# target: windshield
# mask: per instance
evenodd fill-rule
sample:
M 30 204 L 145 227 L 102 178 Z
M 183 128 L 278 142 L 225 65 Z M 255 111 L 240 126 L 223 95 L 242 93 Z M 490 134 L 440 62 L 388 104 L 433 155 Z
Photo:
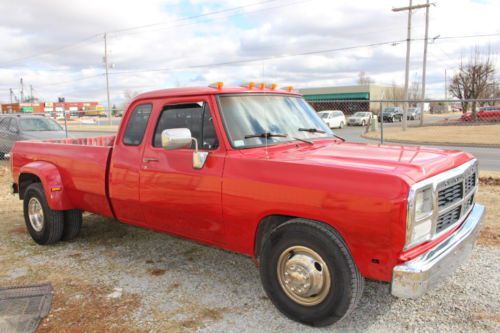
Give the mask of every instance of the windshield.
M 322 119 L 324 119 L 329 118 L 327 117 L 331 114 L 328 112 L 320 112 L 319 114 Z
M 367 113 L 365 112 L 357 112 L 355 113 L 354 113 L 353 117 L 363 117 L 367 116 Z
M 384 112 L 391 113 L 389 112 L 394 112 L 397 110 L 393 107 L 388 107 L 390 108 L 386 108 L 385 107 Z
M 30 118 L 20 119 L 20 128 L 24 131 L 63 131 L 62 127 L 57 123 L 54 120 L 40 117 L 41 118 Z
M 282 95 L 221 95 L 219 98 L 222 115 L 227 133 L 233 147 L 240 148 L 256 147 L 268 144 L 293 141 L 297 138 L 308 140 L 319 138 L 332 137 L 333 133 L 328 127 L 318 116 L 314 109 L 301 97 Z M 266 133 L 286 135 L 279 137 L 247 137 Z M 303 129 L 316 129 L 324 133 L 306 131 Z

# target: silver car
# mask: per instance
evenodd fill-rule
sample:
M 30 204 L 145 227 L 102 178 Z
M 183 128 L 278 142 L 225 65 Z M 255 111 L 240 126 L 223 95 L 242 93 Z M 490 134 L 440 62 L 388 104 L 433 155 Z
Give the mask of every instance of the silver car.
M 4 115 L 0 116 L 0 159 L 4 159 L 5 154 L 9 153 L 13 145 L 16 141 L 29 140 L 42 140 L 51 139 L 66 138 L 66 134 L 63 128 L 54 120 L 43 116 L 31 115 L 13 115 Z

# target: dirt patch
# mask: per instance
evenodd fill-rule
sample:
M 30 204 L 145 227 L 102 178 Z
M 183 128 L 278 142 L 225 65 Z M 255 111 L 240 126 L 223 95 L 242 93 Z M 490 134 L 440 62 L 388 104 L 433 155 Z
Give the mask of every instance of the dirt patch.
M 219 309 L 203 308 L 192 318 L 181 321 L 180 324 L 183 327 L 194 330 L 204 327 L 204 321 L 217 321 L 223 319 L 223 309 Z
M 478 312 L 480 313 L 475 313 L 473 314 L 473 318 L 480 320 L 486 320 L 493 321 L 499 323 L 500 323 L 500 313 L 494 313 Z
M 480 233 L 478 241 L 481 244 L 493 246 L 500 246 L 500 186 L 496 185 L 485 184 L 480 186 L 477 196 L 477 202 L 483 204 L 486 208 L 486 214 L 483 223 L 483 227 Z
M 500 186 L 500 178 L 490 176 L 488 177 L 480 177 L 479 180 L 481 185 L 498 186 Z
M 149 269 L 149 274 L 153 276 L 161 276 L 165 274 L 166 272 L 166 270 L 164 269 L 151 269 L 150 271 Z
M 113 298 L 107 297 L 112 290 L 104 286 L 93 285 L 81 280 L 74 280 L 70 281 L 62 281 L 58 283 L 53 282 L 55 293 L 51 313 L 41 323 L 37 331 L 38 333 L 51 332 L 68 332 L 72 333 L 89 332 L 140 332 L 140 330 L 131 328 L 125 324 L 135 309 L 140 306 L 140 301 L 138 295 L 129 295 L 125 294 L 118 298 Z
M 20 234 L 24 235 L 28 233 L 27 232 L 26 227 L 22 226 L 20 226 L 9 230 L 9 234 Z

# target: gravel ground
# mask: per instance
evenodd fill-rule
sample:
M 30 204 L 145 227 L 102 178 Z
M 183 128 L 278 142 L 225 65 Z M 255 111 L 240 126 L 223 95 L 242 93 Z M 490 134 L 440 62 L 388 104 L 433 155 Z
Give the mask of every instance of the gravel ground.
M 486 242 L 476 248 L 469 262 L 457 271 L 442 287 L 416 300 L 404 300 L 391 297 L 388 284 L 367 281 L 363 297 L 356 311 L 342 322 L 324 329 L 314 329 L 296 323 L 284 317 L 274 308 L 262 289 L 257 269 L 249 258 L 185 241 L 162 234 L 129 226 L 94 215 L 85 215 L 81 237 L 72 242 L 63 242 L 47 247 L 37 246 L 25 231 L 20 201 L 7 194 L 6 183 L 0 168 L 0 286 L 45 282 L 51 282 L 56 292 L 50 316 L 41 322 L 38 332 L 187 332 L 191 331 L 212 332 L 234 331 L 243 332 L 309 331 L 348 332 L 380 332 L 395 331 L 428 332 L 500 332 L 500 272 L 498 264 L 500 248 L 496 242 Z M 487 192 L 489 187 L 485 186 L 480 190 Z

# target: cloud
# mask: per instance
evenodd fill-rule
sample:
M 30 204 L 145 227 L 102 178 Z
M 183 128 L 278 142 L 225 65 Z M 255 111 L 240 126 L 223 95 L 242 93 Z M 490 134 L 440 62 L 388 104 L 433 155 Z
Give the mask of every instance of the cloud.
M 259 0 L 193 0 L 103 1 L 91 0 L 55 1 L 18 0 L 0 2 L 0 12 L 7 13 L 0 22 L 0 100 L 8 101 L 8 88 L 19 90 L 19 78 L 34 86 L 37 95 L 49 101 L 63 95 L 68 99 L 105 101 L 105 85 L 103 59 L 103 32 L 108 32 L 109 61 L 115 66 L 110 70 L 111 95 L 113 103 L 120 104 L 124 90 L 140 91 L 186 85 L 204 85 L 220 79 L 232 85 L 251 80 L 272 80 L 281 85 L 290 84 L 301 87 L 353 84 L 359 71 L 364 71 L 379 83 L 403 82 L 404 73 L 405 44 L 358 48 L 349 47 L 406 38 L 406 13 L 392 13 L 391 6 L 406 6 L 408 1 L 396 0 L 390 3 L 379 1 L 279 0 L 253 5 Z M 500 33 L 497 18 L 500 7 L 498 1 L 455 0 L 438 2 L 431 10 L 430 37 Z M 429 95 L 442 98 L 445 67 L 451 74 L 457 66 L 459 59 L 477 45 L 497 55 L 500 48 L 500 37 L 440 39 L 429 45 L 428 64 Z M 412 42 L 411 78 L 420 81 L 423 41 Z M 413 14 L 413 38 L 422 38 L 424 29 L 424 9 Z M 229 62 L 240 59 L 270 58 L 274 59 L 237 64 L 199 67 L 194 66 Z M 183 18 L 242 6 L 247 7 L 189 20 Z M 286 56 L 312 51 L 345 48 L 339 51 L 303 56 Z M 144 26 L 140 29 L 126 30 L 138 26 Z

